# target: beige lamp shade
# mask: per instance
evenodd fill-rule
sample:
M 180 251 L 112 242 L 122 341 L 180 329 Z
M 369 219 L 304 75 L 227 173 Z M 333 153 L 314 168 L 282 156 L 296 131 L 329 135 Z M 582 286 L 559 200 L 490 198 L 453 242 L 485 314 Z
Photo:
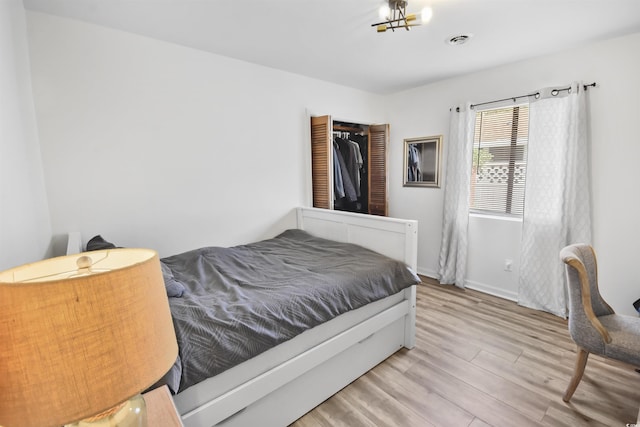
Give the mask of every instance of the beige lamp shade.
M 6 427 L 33 427 L 59 426 L 101 413 L 125 401 L 154 384 L 170 369 L 176 359 L 178 350 L 162 274 L 157 252 L 146 249 L 113 249 L 55 258 L 0 272 L 0 425 Z

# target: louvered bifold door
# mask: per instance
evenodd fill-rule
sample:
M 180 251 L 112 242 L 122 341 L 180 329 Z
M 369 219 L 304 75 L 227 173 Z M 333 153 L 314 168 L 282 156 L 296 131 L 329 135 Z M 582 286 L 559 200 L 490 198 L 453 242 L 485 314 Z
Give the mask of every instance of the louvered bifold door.
M 313 206 L 318 208 L 333 209 L 332 177 L 331 120 L 330 116 L 321 116 L 319 117 L 311 117 L 311 134 L 312 156 L 312 178 L 313 200 Z
M 389 125 L 385 124 L 383 125 L 373 125 L 369 126 L 369 158 L 368 162 L 369 172 L 369 204 L 368 209 L 370 214 L 384 216 L 388 216 L 387 201 L 387 172 L 386 172 Z

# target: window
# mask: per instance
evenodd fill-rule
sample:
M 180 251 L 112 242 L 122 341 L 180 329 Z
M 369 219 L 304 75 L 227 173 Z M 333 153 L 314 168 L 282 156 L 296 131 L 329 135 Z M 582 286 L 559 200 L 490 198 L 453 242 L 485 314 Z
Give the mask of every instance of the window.
M 480 111 L 476 113 L 474 136 L 472 171 L 471 175 L 470 208 L 472 212 L 494 214 L 507 214 L 521 217 L 523 213 L 527 154 L 529 109 L 527 103 L 517 106 Z

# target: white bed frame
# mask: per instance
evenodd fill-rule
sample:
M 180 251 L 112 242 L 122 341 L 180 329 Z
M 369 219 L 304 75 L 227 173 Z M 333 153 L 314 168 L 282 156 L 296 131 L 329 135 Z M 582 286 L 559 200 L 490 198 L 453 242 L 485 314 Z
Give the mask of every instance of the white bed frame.
M 394 295 L 339 316 L 216 376 L 195 385 L 174 396 L 174 401 L 186 427 L 237 426 L 268 426 L 281 427 L 290 424 L 401 348 L 413 348 L 415 344 L 415 322 L 416 290 L 413 286 Z M 397 219 L 314 208 L 296 208 L 297 227 L 317 236 L 344 242 L 355 243 L 406 263 L 415 271 L 417 266 L 417 221 Z

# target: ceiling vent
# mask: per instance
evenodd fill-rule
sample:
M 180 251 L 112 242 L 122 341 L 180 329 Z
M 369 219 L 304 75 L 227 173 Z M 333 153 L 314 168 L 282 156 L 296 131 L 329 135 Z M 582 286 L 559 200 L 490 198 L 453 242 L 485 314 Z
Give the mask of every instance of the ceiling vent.
M 472 35 L 473 34 L 461 34 L 463 35 L 459 35 L 453 36 L 446 40 L 447 43 L 451 45 L 461 45 L 466 43 L 471 39 Z

